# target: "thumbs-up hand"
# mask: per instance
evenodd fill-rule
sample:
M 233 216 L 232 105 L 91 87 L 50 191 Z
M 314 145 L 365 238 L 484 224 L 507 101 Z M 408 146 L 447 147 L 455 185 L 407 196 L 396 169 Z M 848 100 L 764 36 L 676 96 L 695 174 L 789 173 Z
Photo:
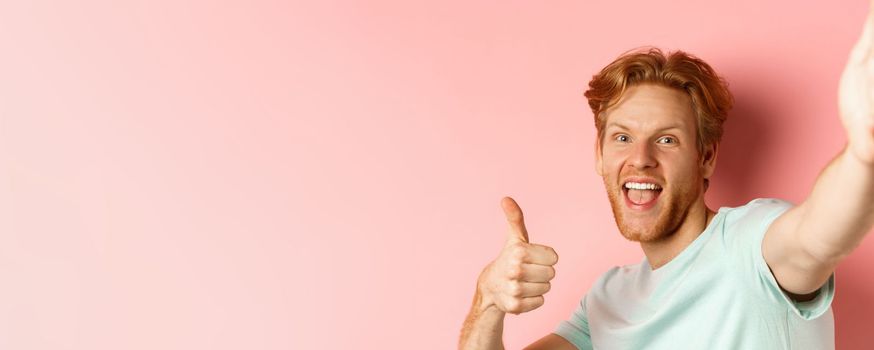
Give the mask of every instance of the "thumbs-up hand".
M 511 197 L 503 197 L 501 204 L 510 227 L 506 243 L 497 258 L 484 269 L 479 278 L 478 285 L 482 298 L 481 309 L 486 309 L 492 306 L 505 313 L 519 314 L 533 310 L 544 304 L 544 296 L 551 288 L 549 281 L 555 277 L 555 271 L 553 267 L 557 262 L 558 256 L 551 247 L 530 243 L 522 212 L 517 203 Z

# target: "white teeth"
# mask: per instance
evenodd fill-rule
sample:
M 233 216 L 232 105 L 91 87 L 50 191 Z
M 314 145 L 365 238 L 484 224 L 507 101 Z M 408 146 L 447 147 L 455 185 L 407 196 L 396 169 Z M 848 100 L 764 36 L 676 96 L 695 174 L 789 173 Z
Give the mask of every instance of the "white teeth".
M 658 190 L 662 189 L 658 185 L 650 183 L 627 182 L 624 187 L 628 189 L 647 190 Z

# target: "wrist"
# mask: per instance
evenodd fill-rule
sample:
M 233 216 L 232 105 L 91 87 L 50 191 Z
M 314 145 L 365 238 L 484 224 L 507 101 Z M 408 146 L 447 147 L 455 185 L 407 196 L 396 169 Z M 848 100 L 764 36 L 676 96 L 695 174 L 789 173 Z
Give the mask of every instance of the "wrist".
M 488 275 L 493 263 L 491 263 L 485 267 L 478 278 L 477 283 L 477 290 L 476 297 L 474 301 L 474 307 L 479 314 L 499 312 L 500 313 L 504 313 L 497 308 L 497 307 L 493 296 L 488 287 Z
M 482 315 L 489 314 L 493 314 L 498 316 L 502 316 L 506 313 L 499 309 L 494 301 L 487 295 L 479 294 L 480 296 L 476 302 L 474 306 L 478 314 Z
M 852 142 L 848 143 L 844 153 L 845 158 L 856 165 L 870 170 L 874 170 L 874 149 L 869 149 L 872 147 L 865 147 L 865 145 L 861 145 Z
M 855 160 L 870 167 L 874 167 L 874 123 L 869 122 L 868 125 L 862 126 L 857 121 L 856 126 L 846 129 L 848 142 L 846 149 Z

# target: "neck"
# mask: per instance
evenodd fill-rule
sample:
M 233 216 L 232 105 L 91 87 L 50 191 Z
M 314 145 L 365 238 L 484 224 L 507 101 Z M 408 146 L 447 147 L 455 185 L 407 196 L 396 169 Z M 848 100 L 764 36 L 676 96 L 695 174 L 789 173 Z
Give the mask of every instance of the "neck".
M 715 214 L 716 213 L 705 206 L 703 198 L 699 198 L 688 212 L 686 217 L 681 225 L 675 232 L 660 240 L 651 242 L 641 242 L 641 247 L 645 254 L 649 263 L 653 270 L 657 269 L 669 262 L 678 255 L 703 232 Z

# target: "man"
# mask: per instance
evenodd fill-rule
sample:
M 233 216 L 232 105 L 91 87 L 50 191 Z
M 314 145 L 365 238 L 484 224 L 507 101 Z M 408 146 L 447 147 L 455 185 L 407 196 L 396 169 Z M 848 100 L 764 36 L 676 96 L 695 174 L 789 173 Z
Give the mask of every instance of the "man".
M 592 78 L 586 95 L 594 114 L 598 137 L 596 148 L 596 171 L 602 176 L 619 230 L 626 239 L 639 242 L 646 257 L 640 264 L 613 268 L 599 278 L 567 321 L 562 321 L 554 331 L 532 344 L 527 349 L 834 349 L 834 327 L 830 304 L 834 295 L 834 269 L 860 243 L 874 223 L 874 61 L 874 11 L 868 17 L 861 38 L 852 51 L 839 87 L 839 111 L 849 142 L 819 176 L 810 195 L 797 206 L 775 199 L 756 199 L 741 207 L 709 210 L 703 197 L 715 168 L 722 125 L 733 102 L 726 85 L 705 62 L 679 51 L 666 56 L 656 48 L 623 55 Z M 459 347 L 465 349 L 502 349 L 503 316 L 528 312 L 544 304 L 558 257 L 552 248 L 529 243 L 520 208 L 510 197 L 500 202 L 510 225 L 510 236 L 497 258 L 482 270 L 470 313 L 463 326 Z

